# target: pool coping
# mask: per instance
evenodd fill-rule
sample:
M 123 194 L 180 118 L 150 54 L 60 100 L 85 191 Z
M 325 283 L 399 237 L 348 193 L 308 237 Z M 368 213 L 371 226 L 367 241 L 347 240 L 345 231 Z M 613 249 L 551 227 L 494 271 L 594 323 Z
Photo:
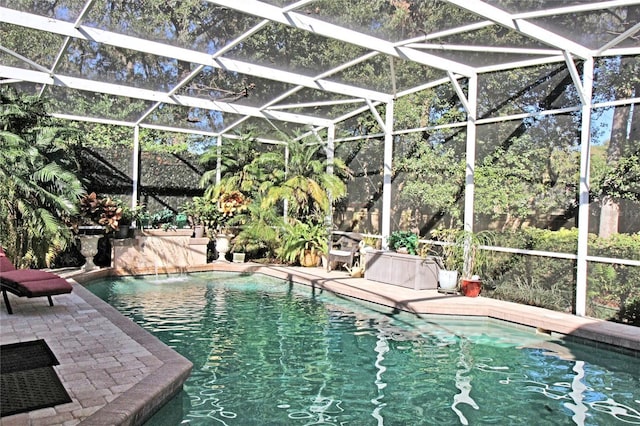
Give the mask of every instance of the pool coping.
M 104 317 L 130 337 L 145 348 L 163 364 L 118 397 L 81 421 L 80 425 L 103 426 L 110 426 L 115 424 L 125 426 L 142 424 L 147 420 L 161 407 L 169 401 L 182 390 L 182 386 L 191 373 L 193 365 L 190 361 L 166 345 L 156 337 L 124 316 L 120 312 L 93 294 L 82 285 L 74 286 L 74 291 L 97 310 Z

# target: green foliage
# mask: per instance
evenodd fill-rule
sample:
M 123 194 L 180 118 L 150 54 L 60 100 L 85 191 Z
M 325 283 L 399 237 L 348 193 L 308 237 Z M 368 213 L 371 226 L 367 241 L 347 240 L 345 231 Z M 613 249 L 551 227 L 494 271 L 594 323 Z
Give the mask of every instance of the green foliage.
M 440 229 L 432 230 L 430 235 L 433 240 L 441 242 L 443 244 L 435 246 L 436 254 L 441 258 L 444 268 L 451 271 L 455 270 L 462 271 L 464 260 L 464 251 L 461 242 L 461 234 L 462 236 L 464 231 L 452 228 L 442 228 Z
M 277 213 L 275 209 L 265 209 L 261 207 L 261 200 L 258 199 L 248 205 L 248 211 L 242 214 L 244 223 L 240 228 L 240 230 L 232 242 L 234 251 L 243 251 L 249 254 L 253 258 L 258 258 L 275 259 L 277 251 L 281 244 L 280 230 L 285 228 L 283 219 L 281 215 Z
M 591 190 L 592 198 L 596 200 L 601 200 L 605 197 L 610 197 L 616 201 L 623 200 L 640 201 L 640 155 L 636 153 L 632 155 L 622 157 L 617 161 L 612 164 L 602 162 L 596 163 L 591 181 Z
M 151 225 L 155 228 L 159 228 L 164 226 L 173 224 L 175 217 L 175 212 L 170 209 L 166 208 L 153 213 L 150 218 L 151 220 Z
M 425 208 L 434 213 L 439 212 L 449 215 L 455 224 L 460 218 L 460 210 L 457 205 L 462 193 L 464 178 L 465 162 L 452 146 L 439 143 L 429 144 L 419 143 L 417 151 L 398 161 L 396 171 L 405 173 L 405 181 L 400 190 L 400 199 L 406 203 L 407 208 L 414 209 Z
M 408 253 L 413 255 L 417 255 L 417 251 L 418 247 L 419 239 L 417 234 L 413 232 L 409 231 L 395 231 L 390 234 L 389 239 L 389 247 L 393 250 L 397 250 L 402 247 L 406 248 Z
M 196 196 L 192 198 L 192 200 L 182 205 L 180 211 L 188 216 L 188 219 L 192 226 L 203 225 L 212 228 L 217 228 L 217 227 L 222 215 L 218 207 L 217 201 L 209 198 Z
M 626 265 L 595 262 L 589 265 L 588 286 L 588 298 L 592 312 L 597 312 L 599 307 L 613 307 L 615 318 L 620 321 L 640 325 L 640 319 L 638 312 L 640 297 L 640 288 L 638 284 L 640 280 L 640 267 Z M 592 235 L 589 242 L 590 255 L 640 260 L 640 233 L 636 234 L 615 234 L 608 238 L 598 238 Z
M 19 95 L 7 88 L 1 88 L 0 93 L 0 187 L 0 243 L 17 266 L 47 267 L 56 255 L 72 243 L 73 235 L 67 225 L 69 218 L 76 213 L 76 201 L 85 192 L 78 177 L 78 168 L 73 150 L 79 139 L 79 134 L 46 115 L 47 102 L 33 96 Z
M 337 158 L 333 162 L 334 173 L 327 173 L 327 162 L 324 153 L 324 145 L 316 143 L 307 143 L 302 140 L 293 139 L 286 142 L 289 149 L 289 158 L 286 164 L 284 157 L 278 160 L 279 164 L 272 168 L 281 172 L 275 176 L 277 180 L 268 188 L 262 205 L 267 208 L 285 200 L 289 202 L 288 211 L 291 217 L 299 219 L 313 217 L 315 221 L 323 221 L 330 210 L 330 203 L 346 196 L 346 185 L 343 180 L 350 173 L 343 161 Z
M 301 263 L 307 250 L 313 253 L 327 253 L 328 239 L 328 233 L 326 229 L 323 225 L 297 221 L 292 224 L 286 224 L 282 233 L 282 246 L 278 252 L 278 257 L 283 261 L 294 264 Z
M 568 259 L 555 259 L 542 256 L 528 256 L 504 253 L 493 253 L 484 270 L 483 276 L 485 280 L 486 296 L 567 312 L 572 311 L 574 303 L 575 283 L 575 261 Z M 640 279 L 640 268 L 635 266 L 594 262 L 589 262 L 587 312 L 590 315 L 627 323 L 638 324 L 638 300 L 640 300 L 640 290 L 637 285 Z M 512 231 L 492 234 L 496 245 L 573 254 L 577 249 L 577 229 L 563 229 L 556 231 L 526 228 L 520 231 Z M 595 235 L 589 235 L 589 254 L 594 256 L 615 257 L 637 260 L 640 256 L 640 234 L 619 234 L 606 239 L 600 238 Z

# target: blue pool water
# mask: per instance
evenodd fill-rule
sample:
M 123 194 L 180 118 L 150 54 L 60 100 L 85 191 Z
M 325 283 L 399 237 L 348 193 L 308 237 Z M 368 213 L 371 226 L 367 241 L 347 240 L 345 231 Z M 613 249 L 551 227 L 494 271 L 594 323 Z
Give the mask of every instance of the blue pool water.
M 89 289 L 193 362 L 194 369 L 182 392 L 146 424 L 151 425 L 458 425 L 617 425 L 640 424 L 640 358 L 570 342 L 491 320 L 457 320 L 447 317 L 420 317 L 365 302 L 351 300 L 265 276 L 224 273 L 203 273 L 186 276 L 107 279 L 88 285 Z

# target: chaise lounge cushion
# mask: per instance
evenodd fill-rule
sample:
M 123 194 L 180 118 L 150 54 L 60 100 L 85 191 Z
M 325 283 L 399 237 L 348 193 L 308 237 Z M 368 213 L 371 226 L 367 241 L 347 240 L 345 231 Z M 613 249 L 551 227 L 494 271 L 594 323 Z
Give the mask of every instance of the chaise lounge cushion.
M 23 270 L 4 271 L 0 272 L 0 281 L 4 287 L 9 287 L 10 291 L 20 296 L 31 297 L 36 297 L 69 293 L 72 291 L 72 287 L 66 280 L 55 274 L 45 271 L 25 269 Z
M 29 298 L 45 296 L 48 298 L 50 306 L 54 306 L 51 296 L 56 295 L 70 293 L 72 292 L 72 286 L 68 281 L 58 275 L 50 272 L 32 269 L 16 269 L 0 246 L 0 287 L 6 306 L 8 313 L 12 315 L 12 310 L 7 295 L 7 291 L 21 297 L 25 297 Z
M 4 252 L 0 246 L 0 273 L 4 273 L 6 271 L 11 271 L 16 270 L 14 266 L 11 262 L 6 256 Z

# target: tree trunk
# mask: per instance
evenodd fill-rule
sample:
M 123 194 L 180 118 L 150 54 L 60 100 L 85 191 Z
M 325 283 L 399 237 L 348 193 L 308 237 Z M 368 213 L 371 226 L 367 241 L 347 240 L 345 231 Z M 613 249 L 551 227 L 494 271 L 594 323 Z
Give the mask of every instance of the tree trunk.
M 603 238 L 607 238 L 614 234 L 618 233 L 619 217 L 619 204 L 611 198 L 607 196 L 603 200 L 601 204 L 601 210 L 599 232 L 599 237 Z

